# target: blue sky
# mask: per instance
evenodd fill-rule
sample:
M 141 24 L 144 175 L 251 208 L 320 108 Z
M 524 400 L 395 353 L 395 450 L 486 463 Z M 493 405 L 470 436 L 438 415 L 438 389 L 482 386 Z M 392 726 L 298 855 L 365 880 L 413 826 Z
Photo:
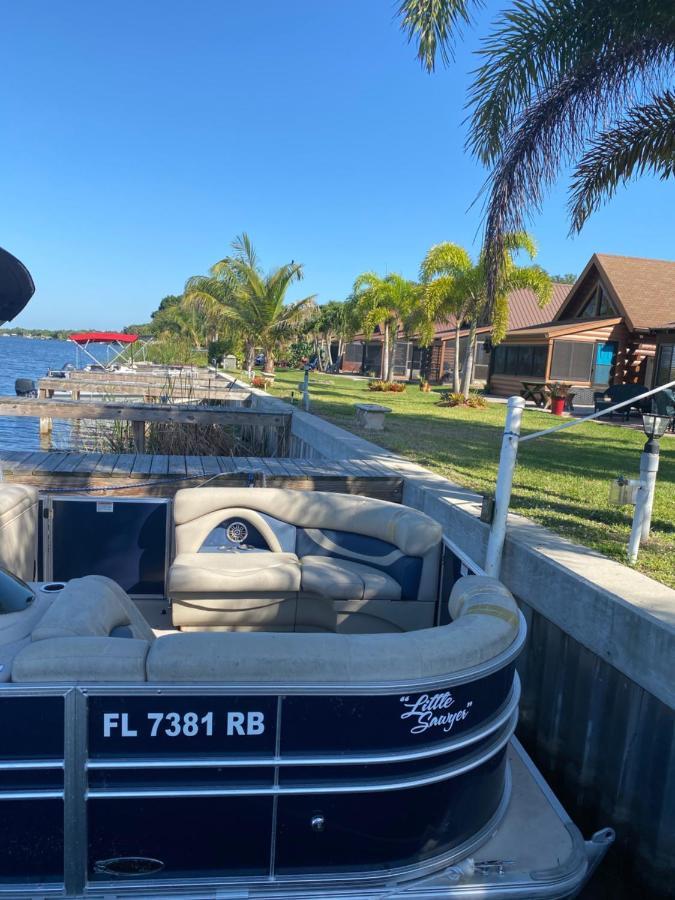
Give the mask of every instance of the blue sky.
M 499 6 L 493 1 L 459 46 L 455 64 L 430 76 L 422 72 L 395 19 L 391 0 L 259 0 L 255 2 L 148 0 L 98 2 L 67 0 L 0 0 L 0 243 L 27 263 L 37 284 L 36 296 L 13 324 L 25 326 L 114 328 L 147 319 L 164 294 L 180 292 L 185 280 L 227 254 L 233 236 L 247 230 L 267 267 L 294 259 L 305 263 L 305 277 L 292 296 L 317 293 L 320 301 L 345 298 L 356 275 L 363 270 L 398 271 L 415 278 L 421 257 L 431 244 L 447 239 L 477 250 L 478 208 L 469 209 L 486 174 L 464 151 L 464 99 L 478 39 Z M 580 271 L 593 251 L 672 259 L 674 185 L 645 178 L 623 190 L 573 241 L 567 237 L 564 181 L 531 226 L 540 246 L 539 262 L 552 272 Z

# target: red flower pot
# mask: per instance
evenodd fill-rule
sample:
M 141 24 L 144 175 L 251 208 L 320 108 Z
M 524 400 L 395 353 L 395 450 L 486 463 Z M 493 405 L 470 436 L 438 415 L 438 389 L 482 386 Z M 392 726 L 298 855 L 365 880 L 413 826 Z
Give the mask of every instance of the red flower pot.
M 563 416 L 566 401 L 564 397 L 553 397 L 551 400 L 551 409 L 553 414 L 559 416 Z

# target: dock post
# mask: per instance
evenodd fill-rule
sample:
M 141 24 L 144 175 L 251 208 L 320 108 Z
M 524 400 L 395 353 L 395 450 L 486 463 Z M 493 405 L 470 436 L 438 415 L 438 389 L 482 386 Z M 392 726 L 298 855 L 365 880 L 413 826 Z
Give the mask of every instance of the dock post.
M 52 417 L 39 417 L 39 434 L 44 435 L 51 434 L 52 430 Z
M 521 423 L 525 400 L 518 396 L 513 396 L 508 399 L 506 416 L 495 494 L 495 508 L 489 535 L 485 563 L 485 571 L 488 576 L 499 578 L 511 494 L 513 475 L 516 462 Z
M 137 453 L 141 454 L 145 453 L 145 421 L 133 421 L 132 424 L 133 436 L 135 448 Z

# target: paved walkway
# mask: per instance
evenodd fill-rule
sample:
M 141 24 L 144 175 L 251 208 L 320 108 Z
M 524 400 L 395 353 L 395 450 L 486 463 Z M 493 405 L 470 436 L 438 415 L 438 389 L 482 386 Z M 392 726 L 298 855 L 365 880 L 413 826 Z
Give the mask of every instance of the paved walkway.
M 643 430 L 641 417 L 634 414 L 626 421 L 622 418 L 615 416 L 611 418 L 603 417 L 595 420 L 598 424 L 623 428 L 627 428 L 641 432 Z M 577 418 L 582 418 L 591 414 L 595 411 L 593 406 L 575 405 L 572 417 Z M 487 394 L 484 396 L 488 402 L 506 404 L 508 398 L 495 396 Z M 538 407 L 531 401 L 526 401 L 526 409 L 532 409 L 544 413 L 552 414 L 550 410 L 545 410 Z M 675 438 L 675 433 L 668 431 L 664 437 L 667 438 Z

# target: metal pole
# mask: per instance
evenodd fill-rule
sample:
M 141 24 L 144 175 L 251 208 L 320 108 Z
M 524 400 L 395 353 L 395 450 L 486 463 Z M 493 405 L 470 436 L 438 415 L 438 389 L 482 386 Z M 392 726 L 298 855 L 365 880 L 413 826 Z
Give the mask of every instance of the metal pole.
M 302 397 L 302 407 L 304 411 L 309 411 L 310 404 L 309 395 L 309 367 L 305 365 L 304 374 Z
M 495 494 L 495 507 L 488 542 L 485 564 L 485 571 L 488 576 L 499 578 L 512 485 L 513 475 L 516 462 L 522 417 L 525 401 L 522 397 L 513 396 L 508 399 L 505 425 L 501 449 Z
M 656 479 L 659 463 L 659 441 L 651 438 L 647 443 L 641 455 L 640 470 L 640 481 L 644 484 L 645 490 L 641 535 L 641 541 L 649 540 Z
M 641 536 L 645 505 L 646 493 L 646 485 L 641 481 L 637 494 L 631 532 L 629 539 L 627 551 L 628 562 L 633 565 L 637 560 Z

